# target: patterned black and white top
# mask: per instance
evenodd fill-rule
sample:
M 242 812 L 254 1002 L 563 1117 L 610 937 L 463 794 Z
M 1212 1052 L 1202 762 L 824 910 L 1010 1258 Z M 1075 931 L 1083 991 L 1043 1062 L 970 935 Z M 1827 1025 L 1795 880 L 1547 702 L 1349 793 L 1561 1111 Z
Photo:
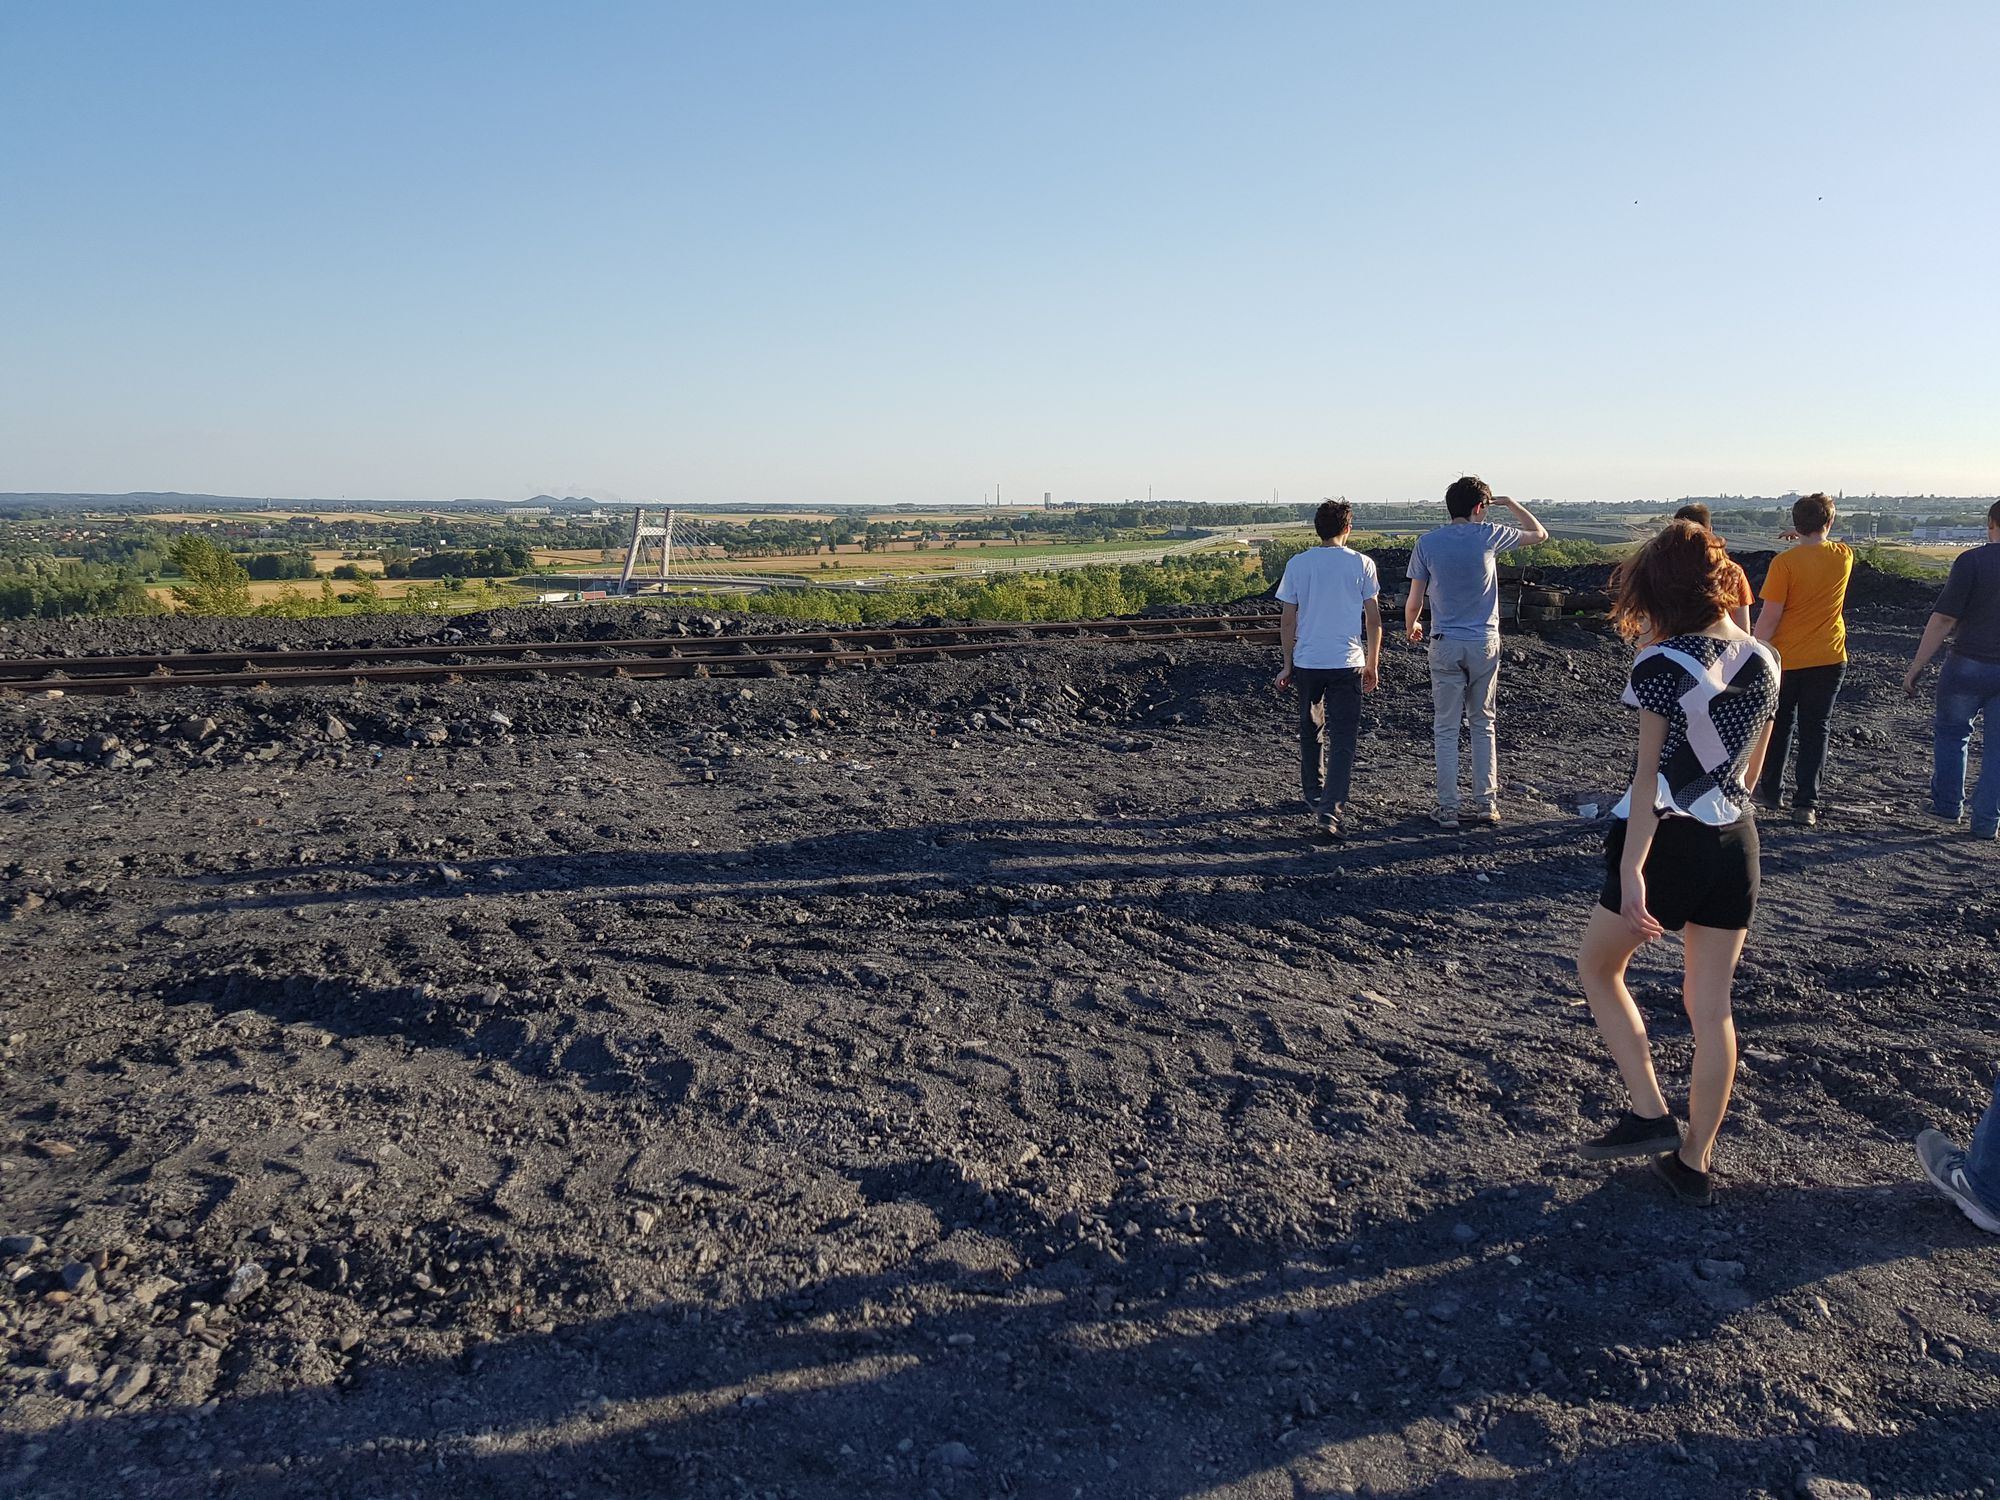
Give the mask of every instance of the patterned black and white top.
M 1751 795 L 1742 778 L 1747 759 L 1777 707 L 1780 670 L 1775 656 L 1763 642 L 1692 634 L 1672 637 L 1643 650 L 1635 660 L 1622 701 L 1629 707 L 1646 709 L 1667 719 L 1668 727 L 1660 758 L 1655 806 L 1662 815 L 1686 815 L 1716 827 L 1729 826 L 1748 814 Z M 1612 812 L 1619 819 L 1630 816 L 1630 791 Z

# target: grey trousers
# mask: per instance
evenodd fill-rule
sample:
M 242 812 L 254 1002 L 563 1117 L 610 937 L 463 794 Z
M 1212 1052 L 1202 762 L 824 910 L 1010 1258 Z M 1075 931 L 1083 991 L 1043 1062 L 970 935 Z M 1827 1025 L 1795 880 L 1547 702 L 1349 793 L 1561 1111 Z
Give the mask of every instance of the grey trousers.
M 1498 636 L 1475 642 L 1433 638 L 1428 645 L 1434 702 L 1434 735 L 1439 809 L 1456 811 L 1460 804 L 1459 784 L 1461 723 L 1468 724 L 1472 751 L 1471 800 L 1477 811 L 1497 808 L 1495 713 L 1499 651 Z

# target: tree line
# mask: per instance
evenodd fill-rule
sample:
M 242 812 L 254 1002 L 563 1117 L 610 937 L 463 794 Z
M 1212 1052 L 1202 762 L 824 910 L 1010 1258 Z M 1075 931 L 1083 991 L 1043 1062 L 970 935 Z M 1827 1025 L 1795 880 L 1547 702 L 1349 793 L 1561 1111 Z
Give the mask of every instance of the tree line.
M 0 558 L 0 618 L 70 618 L 88 616 L 155 615 L 167 613 L 166 608 L 147 588 L 144 581 L 127 568 L 96 563 L 80 563 L 33 556 Z
M 1048 572 L 1019 573 L 978 581 L 946 581 L 930 586 L 872 592 L 777 588 L 748 596 L 709 596 L 675 600 L 696 607 L 805 620 L 860 624 L 883 623 L 927 617 L 1021 622 L 1097 618 L 1135 613 L 1156 605 L 1231 602 L 1263 588 L 1243 557 L 1229 554 L 1197 554 L 1158 562 L 1092 566 Z

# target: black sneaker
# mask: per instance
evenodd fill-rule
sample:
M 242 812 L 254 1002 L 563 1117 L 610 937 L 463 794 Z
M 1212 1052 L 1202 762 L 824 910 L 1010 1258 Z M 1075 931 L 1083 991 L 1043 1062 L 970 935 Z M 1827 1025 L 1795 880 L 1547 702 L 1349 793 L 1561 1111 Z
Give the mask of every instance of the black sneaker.
M 1665 1148 L 1678 1149 L 1681 1139 L 1678 1124 L 1671 1115 L 1648 1119 L 1627 1110 L 1612 1128 L 1599 1136 L 1578 1145 L 1579 1154 L 1591 1161 L 1660 1154 Z
M 1338 842 L 1344 837 L 1339 815 L 1329 812 L 1323 812 L 1318 815 L 1316 822 L 1316 838 L 1322 842 Z
M 1664 1180 L 1680 1200 L 1694 1206 L 1709 1206 L 1712 1202 L 1711 1174 L 1693 1169 L 1684 1162 L 1677 1150 L 1655 1157 L 1653 1171 Z

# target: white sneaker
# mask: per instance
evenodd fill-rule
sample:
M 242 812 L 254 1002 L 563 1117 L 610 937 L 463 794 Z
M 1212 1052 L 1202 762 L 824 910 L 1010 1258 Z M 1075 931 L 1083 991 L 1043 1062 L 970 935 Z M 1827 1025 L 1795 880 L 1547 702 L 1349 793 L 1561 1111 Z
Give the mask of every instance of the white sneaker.
M 1986 1232 L 2000 1234 L 2000 1216 L 1985 1206 L 1972 1191 L 1964 1172 L 1965 1155 L 1943 1133 L 1927 1128 L 1916 1139 L 1916 1151 L 1926 1176 L 1938 1190 L 1954 1200 L 1969 1220 Z
M 1456 810 L 1440 808 L 1433 815 L 1435 823 L 1441 828 L 1454 829 L 1459 828 L 1459 818 Z

